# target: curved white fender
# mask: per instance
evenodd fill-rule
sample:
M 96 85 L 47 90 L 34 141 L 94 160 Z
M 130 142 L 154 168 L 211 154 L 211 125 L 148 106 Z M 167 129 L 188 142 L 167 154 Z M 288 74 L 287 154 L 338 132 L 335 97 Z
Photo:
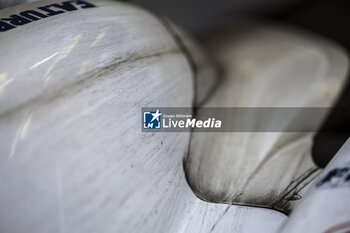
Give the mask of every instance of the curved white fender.
M 348 59 L 344 51 L 336 45 L 317 36 L 290 29 L 269 25 L 248 25 L 244 24 L 237 28 L 227 29 L 207 40 L 206 44 L 223 69 L 224 77 L 220 86 L 205 107 L 246 107 L 250 108 L 259 107 L 292 107 L 301 108 L 299 112 L 295 111 L 295 118 L 300 117 L 304 107 L 330 107 L 336 100 L 344 83 L 348 67 Z M 184 161 L 186 176 L 192 189 L 200 198 L 208 201 L 222 203 L 232 203 L 257 206 L 263 206 L 288 212 L 295 199 L 300 198 L 299 194 L 312 179 L 319 173 L 311 158 L 311 149 L 313 133 L 259 132 L 235 132 L 233 133 L 194 133 L 192 138 L 189 156 Z M 273 120 L 261 122 L 256 118 L 257 128 L 262 124 L 274 124 Z
M 141 133 L 141 106 L 191 107 L 193 99 L 193 71 L 190 64 L 168 24 L 146 11 L 124 3 L 90 0 L 85 1 L 45 1 L 10 8 L 0 11 L 1 32 L 0 41 L 0 107 L 0 231 L 8 233 L 25 233 L 70 232 L 75 233 L 108 232 L 226 232 L 232 230 L 243 233 L 256 233 L 257 229 L 274 233 L 286 217 L 272 210 L 205 203 L 194 196 L 185 180 L 182 168 L 182 157 L 188 151 L 189 133 Z M 206 59 L 189 39 L 179 36 L 187 46 L 196 62 L 198 77 L 198 101 L 205 97 L 207 90 L 213 82 L 213 70 Z
M 181 159 L 188 147 L 189 134 L 151 134 L 141 133 L 141 106 L 191 106 L 193 95 L 193 77 L 187 60 L 166 27 L 152 14 L 144 10 L 121 3 L 106 1 L 72 1 L 64 4 L 59 1 L 45 1 L 33 4 L 23 5 L 0 11 L 2 30 L 0 34 L 0 53 L 3 58 L 0 62 L 0 158 L 1 162 L 0 175 L 0 230 L 6 232 L 93 232 L 162 232 L 178 225 L 192 194 L 182 190 L 187 190 L 187 184 L 183 181 Z

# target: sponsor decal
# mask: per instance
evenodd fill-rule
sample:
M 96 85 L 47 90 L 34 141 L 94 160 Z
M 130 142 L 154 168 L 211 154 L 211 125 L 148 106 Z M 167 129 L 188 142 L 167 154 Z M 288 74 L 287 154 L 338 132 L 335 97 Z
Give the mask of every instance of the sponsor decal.
M 326 175 L 322 177 L 320 181 L 317 182 L 316 187 L 321 188 L 334 188 L 343 187 L 345 186 L 350 187 L 350 165 L 346 166 L 335 168 L 329 171 Z
M 23 25 L 36 21 L 68 12 L 77 11 L 78 9 L 82 9 L 95 8 L 96 6 L 86 1 L 77 0 L 75 1 L 66 1 L 43 6 L 35 8 L 36 9 L 28 10 L 24 11 L 17 14 L 10 15 L 7 17 L 0 17 L 0 32 L 3 32 L 11 30 Z
M 324 233 L 349 233 L 350 231 L 350 221 L 342 223 L 341 223 L 334 226 L 325 231 Z

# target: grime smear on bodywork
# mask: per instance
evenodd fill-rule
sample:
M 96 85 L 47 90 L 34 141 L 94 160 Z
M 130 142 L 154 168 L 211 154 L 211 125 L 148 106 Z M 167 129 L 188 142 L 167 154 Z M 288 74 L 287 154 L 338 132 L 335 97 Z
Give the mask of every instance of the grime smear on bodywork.
M 279 194 L 274 200 L 271 205 L 272 209 L 278 210 L 288 214 L 291 212 L 293 204 L 295 203 L 292 203 L 299 200 L 303 198 L 302 197 L 301 192 L 312 182 L 317 178 L 321 171 L 320 169 L 314 168 L 310 168 L 296 179 L 291 182 L 284 191 Z
M 183 164 L 187 181 L 192 190 L 197 197 L 202 200 L 208 202 L 218 203 L 224 203 L 232 205 L 245 206 L 259 207 L 271 209 L 278 211 L 284 214 L 289 215 L 293 208 L 296 203 L 302 198 L 304 189 L 307 189 L 314 180 L 318 177 L 322 170 L 317 168 L 311 168 L 307 170 L 295 179 L 281 192 L 277 195 L 272 191 L 270 196 L 275 196 L 275 198 L 267 199 L 264 200 L 265 204 L 261 204 L 261 199 L 258 195 L 253 198 L 244 202 L 242 202 L 240 198 L 245 194 L 241 193 L 232 200 L 226 199 L 223 193 L 214 192 L 213 190 L 208 189 L 203 192 L 203 190 L 197 190 L 195 185 L 190 185 L 193 181 L 188 175 L 186 164 L 186 158 Z M 217 201 L 221 200 L 220 202 Z M 260 204 L 253 204 L 258 203 Z

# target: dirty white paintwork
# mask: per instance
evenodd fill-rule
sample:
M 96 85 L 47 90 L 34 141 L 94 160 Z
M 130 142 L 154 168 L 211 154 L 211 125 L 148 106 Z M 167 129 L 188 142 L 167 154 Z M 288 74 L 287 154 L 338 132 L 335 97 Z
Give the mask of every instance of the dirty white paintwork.
M 281 213 L 273 210 L 261 208 L 241 206 L 210 203 L 204 202 L 196 198 L 193 203 L 197 203 L 196 209 L 191 209 L 186 217 L 186 226 L 184 231 L 180 231 L 178 232 L 199 233 L 205 232 L 216 233 L 223 233 L 227 232 L 242 233 L 267 232 L 276 233 L 280 225 L 287 220 L 287 217 Z
M 193 96 L 193 76 L 188 61 L 164 25 L 153 15 L 144 10 L 121 3 L 105 1 L 89 1 L 96 4 L 97 8 L 78 10 L 47 18 L 0 33 L 0 54 L 7 56 L 0 64 L 0 232 L 13 233 L 25 233 L 70 232 L 75 233 L 108 232 L 221 232 L 256 233 L 258 228 L 264 232 L 274 232 L 287 217 L 273 210 L 207 203 L 200 200 L 192 193 L 184 177 L 182 158 L 187 152 L 190 134 L 186 133 L 141 133 L 141 106 L 191 107 Z M 26 10 L 56 2 L 46 1 L 0 11 L 0 18 Z
M 220 85 L 212 97 L 204 106 L 209 107 L 295 107 L 300 108 L 300 112 L 296 112 L 296 117 L 303 112 L 303 107 L 330 107 L 334 103 L 344 84 L 348 68 L 348 58 L 344 51 L 336 45 L 317 36 L 278 26 L 266 25 L 243 24 L 225 30 L 216 34 L 206 41 L 205 47 L 209 49 L 216 59 L 221 67 L 224 75 Z M 185 171 L 190 185 L 194 192 L 201 198 L 208 201 L 222 203 L 236 203 L 270 207 L 288 212 L 295 201 L 289 200 L 299 198 L 298 194 L 302 193 L 319 172 L 311 159 L 311 149 L 313 133 L 286 133 L 282 132 L 270 133 L 238 133 L 194 133 L 191 142 L 190 152 L 185 161 Z M 257 127 L 261 124 L 274 124 L 273 119 L 268 122 L 260 122 L 256 119 Z M 314 120 L 320 124 L 324 116 Z M 254 122 L 251 118 L 246 121 Z
M 37 0 L 0 0 L 0 9 L 10 7 L 16 5 L 25 3 L 39 1 Z
M 293 212 L 291 216 L 280 231 L 282 233 L 296 233 L 300 232 L 317 233 L 333 233 L 350 232 L 350 204 L 349 200 L 350 194 L 350 140 L 348 140 L 336 155 L 317 180 L 317 181 L 309 191 Z M 336 169 L 343 169 L 343 174 L 338 173 L 326 182 L 321 182 L 326 176 Z

